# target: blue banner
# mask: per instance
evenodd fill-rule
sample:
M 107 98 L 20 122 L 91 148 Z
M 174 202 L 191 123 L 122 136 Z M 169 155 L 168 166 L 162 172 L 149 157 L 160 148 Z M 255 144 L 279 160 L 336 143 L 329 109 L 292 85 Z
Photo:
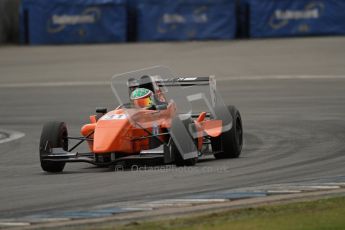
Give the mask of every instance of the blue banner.
M 127 14 L 126 9 L 126 0 L 34 0 L 23 0 L 21 12 L 21 40 L 33 44 L 61 44 L 84 43 L 95 43 L 118 42 L 126 41 Z
M 236 31 L 236 15 L 235 0 L 155 0 L 139 0 L 137 7 L 137 32 L 138 40 L 143 41 L 172 40 L 193 40 L 216 39 L 231 39 L 235 37 Z
M 345 34 L 345 0 L 245 0 L 249 3 L 250 19 L 250 37 L 275 37 L 309 35 L 334 35 Z

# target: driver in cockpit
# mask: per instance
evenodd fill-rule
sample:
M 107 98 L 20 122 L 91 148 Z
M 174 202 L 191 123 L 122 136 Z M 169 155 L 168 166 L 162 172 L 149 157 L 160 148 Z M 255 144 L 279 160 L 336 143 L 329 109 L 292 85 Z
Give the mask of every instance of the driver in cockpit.
M 140 78 L 140 82 L 133 78 L 130 78 L 127 83 L 128 84 L 129 94 L 130 100 L 133 105 L 138 108 L 142 108 L 154 110 L 157 109 L 159 110 L 167 108 L 167 104 L 161 93 L 157 93 L 159 94 L 157 96 L 154 91 L 155 87 L 153 81 L 151 77 L 145 75 Z M 161 100 L 156 97 L 160 95 Z M 160 92 L 159 88 L 158 90 L 157 88 L 158 92 Z
M 155 109 L 156 105 L 156 100 L 155 100 L 153 92 L 151 90 L 144 88 L 137 88 L 131 93 L 130 98 L 130 99 L 133 105 L 138 108 L 153 109 Z

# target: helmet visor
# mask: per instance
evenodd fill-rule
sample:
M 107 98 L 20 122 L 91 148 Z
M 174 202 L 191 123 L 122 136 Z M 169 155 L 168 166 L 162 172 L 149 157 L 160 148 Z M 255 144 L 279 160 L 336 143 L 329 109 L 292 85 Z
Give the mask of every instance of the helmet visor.
M 151 97 L 143 97 L 145 98 L 141 98 L 133 100 L 134 105 L 137 107 L 143 108 L 148 107 L 149 107 L 153 104 L 152 103 Z

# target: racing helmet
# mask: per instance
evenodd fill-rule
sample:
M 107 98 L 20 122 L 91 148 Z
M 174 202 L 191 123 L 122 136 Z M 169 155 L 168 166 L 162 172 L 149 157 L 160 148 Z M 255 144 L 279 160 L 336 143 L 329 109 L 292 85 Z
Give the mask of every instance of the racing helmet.
M 153 106 L 153 93 L 151 90 L 144 88 L 137 88 L 131 93 L 130 98 L 130 99 L 135 106 L 139 108 L 148 108 L 152 106 Z

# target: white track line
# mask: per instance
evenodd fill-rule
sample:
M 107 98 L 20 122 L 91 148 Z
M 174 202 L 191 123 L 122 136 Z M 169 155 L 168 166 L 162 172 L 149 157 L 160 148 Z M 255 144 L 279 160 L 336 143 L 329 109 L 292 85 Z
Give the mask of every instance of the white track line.
M 152 203 L 174 203 L 193 203 L 216 202 L 220 202 L 229 201 L 226 199 L 168 199 L 164 200 L 160 200 L 151 202 Z
M 59 87 L 78 86 L 104 86 L 109 85 L 110 87 L 110 81 L 106 82 L 107 81 L 76 81 L 74 82 L 47 82 L 27 83 L 14 83 L 2 84 L 1 83 L 0 88 L 23 88 L 42 87 Z
M 286 189 L 288 190 L 269 190 L 265 192 L 270 195 L 275 194 L 289 194 L 296 193 L 300 193 L 303 191 L 299 190 L 290 190 Z
M 189 206 L 195 204 L 211 203 L 215 203 L 228 201 L 230 200 L 224 199 L 168 199 L 164 200 L 161 200 L 149 202 L 141 204 L 140 204 L 136 207 L 157 208 L 165 207 L 184 206 Z
M 0 226 L 5 227 L 19 227 L 28 226 L 31 224 L 28 222 L 0 222 Z
M 335 186 L 344 187 L 345 186 L 345 182 L 332 182 L 328 183 L 323 183 L 323 185 L 328 186 Z
M 302 190 L 302 191 L 305 190 L 322 190 L 326 189 L 325 190 L 334 189 L 338 189 L 341 187 L 339 186 L 332 185 L 334 186 L 327 185 L 329 186 L 323 185 L 305 185 L 307 186 L 299 185 L 301 186 L 296 186 L 296 188 Z
M 265 76 L 248 76 L 230 77 L 228 78 L 220 77 L 216 79 L 220 80 L 218 79 L 225 80 L 286 80 L 293 79 L 291 80 L 318 79 L 345 79 L 345 76 L 335 75 L 269 75 Z
M 1 144 L 12 141 L 19 139 L 25 136 L 25 134 L 17 131 L 3 130 L 0 129 L 1 134 L 2 133 L 5 133 L 9 136 L 2 139 L 0 139 L 0 144 Z
M 82 81 L 60 82 L 43 82 L 31 83 L 33 82 L 25 83 L 6 83 L 0 84 L 0 88 L 21 88 L 44 87 L 58 87 L 81 86 L 110 86 L 110 80 L 108 81 Z M 345 76 L 333 75 L 276 75 L 269 75 L 267 76 L 250 76 L 228 77 L 219 77 L 216 79 L 224 81 L 241 80 L 286 80 L 291 79 L 295 80 L 312 79 L 345 79 Z

